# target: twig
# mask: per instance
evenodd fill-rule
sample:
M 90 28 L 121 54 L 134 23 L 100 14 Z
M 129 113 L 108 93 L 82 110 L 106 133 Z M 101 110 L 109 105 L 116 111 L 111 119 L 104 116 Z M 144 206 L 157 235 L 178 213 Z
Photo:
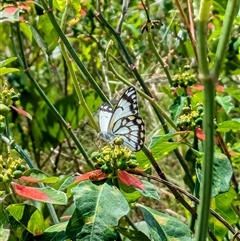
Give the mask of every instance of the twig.
M 194 35 L 195 34 L 191 31 L 193 30 L 189 25 L 189 23 L 185 14 L 183 10 L 179 1 L 180 0 L 175 0 L 177 6 L 180 13 L 182 17 L 182 19 L 186 28 L 187 31 L 190 38 L 191 43 L 193 48 L 194 54 L 195 52 L 196 59 L 198 59 L 198 54 L 196 46 L 196 41 Z
M 121 30 L 125 14 L 127 13 L 129 2 L 129 0 L 123 0 L 122 7 L 122 12 L 117 26 L 116 31 L 120 36 L 121 34 Z

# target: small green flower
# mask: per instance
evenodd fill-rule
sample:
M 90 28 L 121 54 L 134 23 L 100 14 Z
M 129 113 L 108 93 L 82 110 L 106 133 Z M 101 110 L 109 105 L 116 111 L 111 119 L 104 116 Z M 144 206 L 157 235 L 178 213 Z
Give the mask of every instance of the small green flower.
M 15 179 L 19 179 L 22 175 L 23 174 L 22 171 L 19 170 L 15 170 L 13 173 L 13 178 Z
M 114 140 L 114 144 L 120 146 L 124 143 L 124 140 L 120 137 L 116 137 Z

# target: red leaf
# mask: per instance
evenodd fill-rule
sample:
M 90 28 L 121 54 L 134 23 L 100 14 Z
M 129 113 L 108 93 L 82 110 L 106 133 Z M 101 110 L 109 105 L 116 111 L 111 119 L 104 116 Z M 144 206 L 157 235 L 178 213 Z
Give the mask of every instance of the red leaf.
M 224 87 L 220 85 L 218 85 L 216 89 L 218 92 L 224 92 Z
M 24 5 L 26 4 L 18 3 L 18 7 L 24 10 L 29 11 L 31 10 L 31 7 L 29 6 Z
M 63 220 L 67 220 L 67 221 L 73 216 L 71 215 L 63 215 L 65 216 L 61 216 L 60 218 L 63 222 Z
M 20 179 L 24 181 L 25 181 L 33 183 L 37 183 L 41 181 L 40 179 L 29 176 L 22 176 Z
M 234 157 L 237 156 L 239 156 L 239 152 L 231 151 L 230 150 L 229 154 Z
M 189 96 L 193 96 L 193 94 L 192 90 L 188 87 L 189 88 L 186 88 L 187 93 Z
M 9 6 L 5 8 L 4 11 L 5 12 L 8 14 L 14 14 L 18 9 L 18 7 L 13 6 Z
M 205 135 L 202 129 L 201 128 L 197 128 L 196 130 L 196 134 L 197 138 L 204 141 L 205 139 Z M 218 143 L 218 140 L 215 136 L 214 139 L 215 143 L 219 144 Z
M 207 24 L 208 28 L 209 29 L 213 29 L 214 27 L 215 26 L 211 23 L 209 23 Z
M 204 89 L 204 86 L 199 84 L 196 84 L 191 87 L 194 89 L 199 90 L 199 91 Z M 220 92 L 224 92 L 224 87 L 220 85 L 219 84 L 216 88 L 217 91 Z
M 199 91 L 204 89 L 204 86 L 200 84 L 196 84 L 191 87 L 194 89 L 199 90 Z
M 205 140 L 205 135 L 202 129 L 201 128 L 197 128 L 196 130 L 196 134 L 197 138 L 201 140 Z
M 21 196 L 32 199 L 42 201 L 48 201 L 49 199 L 49 197 L 43 192 L 38 188 L 30 187 L 25 186 L 17 184 L 18 183 L 12 183 L 12 185 L 16 193 Z
M 86 10 L 82 8 L 81 11 L 81 16 L 84 17 L 85 17 L 86 13 Z
M 97 181 L 105 179 L 109 176 L 108 175 L 104 173 L 99 169 L 92 171 L 84 174 L 75 178 L 74 183 L 79 182 L 84 180 L 88 180 Z
M 138 188 L 142 190 L 146 188 L 145 187 L 143 183 L 142 184 L 141 180 L 132 175 L 125 171 L 118 170 L 118 176 L 121 181 L 128 186 L 132 186 Z
M 16 107 L 11 105 L 11 108 L 15 110 L 19 113 L 27 117 L 31 120 L 32 120 L 32 116 L 27 112 L 22 109 Z

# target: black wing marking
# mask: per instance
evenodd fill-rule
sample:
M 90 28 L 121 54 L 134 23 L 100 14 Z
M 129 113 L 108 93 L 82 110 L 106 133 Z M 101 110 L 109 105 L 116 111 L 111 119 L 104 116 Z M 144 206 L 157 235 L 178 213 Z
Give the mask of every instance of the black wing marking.
M 114 135 L 119 136 L 124 140 L 124 144 L 123 145 L 127 146 L 133 151 L 139 151 L 143 147 L 145 139 L 145 132 L 144 123 L 141 117 L 132 115 L 133 116 L 124 117 L 116 121 L 114 125 L 112 130 Z

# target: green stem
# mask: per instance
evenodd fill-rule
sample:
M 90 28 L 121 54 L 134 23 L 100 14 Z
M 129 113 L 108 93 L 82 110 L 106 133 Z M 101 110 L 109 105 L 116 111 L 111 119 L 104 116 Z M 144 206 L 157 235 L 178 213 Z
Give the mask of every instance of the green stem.
M 215 87 L 214 82 L 210 75 L 208 67 L 207 54 L 207 44 L 206 39 L 207 23 L 210 11 L 211 1 L 205 1 L 201 1 L 199 15 L 197 19 L 198 21 L 197 42 L 199 62 L 199 79 L 203 81 L 204 87 L 204 105 L 205 109 L 204 116 L 204 131 L 205 135 L 204 148 L 204 158 L 202 168 L 202 178 L 201 183 L 200 198 L 199 217 L 196 234 L 196 241 L 205 241 L 207 236 L 208 228 L 209 210 L 210 206 L 212 183 L 213 168 L 214 148 L 214 109 Z
M 182 5 L 181 5 L 179 0 L 175 0 L 176 6 L 177 4 L 178 12 L 179 10 L 181 17 L 182 15 L 182 19 L 184 23 L 184 25 L 188 33 L 192 46 L 194 52 L 197 59 L 198 59 L 198 55 L 196 47 L 196 42 L 194 36 L 194 32 L 193 32 L 194 30 L 190 28 L 189 22 L 184 11 L 182 7 Z M 212 2 L 212 0 L 207 0 L 207 2 Z M 197 2 L 199 1 L 194 1 Z
M 49 9 L 48 6 L 44 0 L 41 0 L 45 11 L 48 15 L 49 18 L 54 28 L 58 34 L 61 40 L 67 49 L 69 53 L 79 68 L 82 73 L 83 73 L 85 77 L 90 83 L 94 89 L 99 95 L 102 100 L 110 104 L 109 100 L 108 99 L 98 85 L 90 73 L 82 62 L 78 57 L 75 51 L 71 45 L 63 32 L 59 26 L 54 16 L 52 8 Z
M 151 25 L 152 23 L 149 14 L 150 9 L 148 4 L 149 4 L 147 0 L 146 3 L 146 4 L 141 0 L 143 6 L 146 14 L 147 21 L 146 25 L 146 29 L 148 34 L 148 40 L 151 51 L 152 50 L 160 64 L 164 71 L 167 77 L 170 84 L 171 86 L 172 84 L 172 79 L 170 74 L 168 70 L 168 68 L 166 68 L 164 63 L 155 46 L 152 36 L 151 30 L 152 26 Z
M 125 14 L 127 13 L 129 1 L 127 0 L 123 0 L 122 5 L 122 12 L 117 26 L 116 31 L 116 32 L 120 34 L 121 32 L 121 30 Z
M 22 60 L 26 57 L 24 56 L 21 58 L 15 46 L 13 39 L 11 37 L 13 49 L 15 53 L 16 56 L 18 56 L 18 60 L 24 71 L 29 78 L 40 95 L 45 102 L 48 106 L 56 118 L 65 129 L 72 139 L 77 147 L 78 148 L 88 164 L 91 168 L 95 168 L 94 167 L 85 150 L 74 133 L 69 126 L 69 124 L 65 121 L 57 110 L 52 104 L 49 100 L 40 86 L 36 80 L 34 79 L 30 70 L 26 64 L 26 63 L 27 62 Z M 20 48 L 21 50 L 22 48 L 22 41 L 20 33 L 20 31 L 18 31 L 18 35 L 17 35 Z M 23 49 L 22 52 L 24 52 Z
M 5 190 L 6 194 L 10 198 L 11 202 L 11 204 L 15 203 L 16 205 L 18 202 L 16 198 L 15 194 L 11 185 L 11 181 L 10 183 L 3 182 L 2 184 L 3 186 L 3 190 Z
M 160 64 L 166 75 L 170 85 L 172 85 L 172 79 L 167 67 L 166 67 L 164 63 L 155 46 L 154 42 L 152 38 L 151 28 L 150 23 L 146 23 L 148 24 L 148 40 L 151 51 L 152 50 Z
M 210 76 L 207 62 L 206 42 L 205 38 L 206 34 L 206 26 L 208 19 L 209 14 L 212 1 L 201 1 L 200 6 L 200 10 L 199 15 L 197 19 L 199 21 L 198 26 L 198 46 L 200 73 L 200 78 L 202 79 L 204 86 L 204 94 L 205 98 L 204 101 L 205 111 L 204 126 L 204 130 L 206 137 L 204 144 L 204 156 L 203 169 L 201 193 L 200 211 L 199 218 L 198 226 L 196 236 L 196 241 L 205 241 L 208 224 L 208 220 L 211 196 L 211 189 L 213 168 L 214 148 L 214 109 L 215 87 L 214 80 L 216 83 L 220 73 L 222 64 L 224 60 L 224 54 L 227 48 L 227 46 L 234 19 L 234 13 L 237 8 L 237 0 L 228 1 L 228 3 L 223 24 L 221 37 L 218 44 L 214 65 Z
M 137 79 L 144 90 L 144 92 L 151 96 L 151 94 L 146 85 L 144 81 L 138 71 L 136 67 L 123 42 L 120 36 L 112 27 L 106 20 L 100 12 L 95 14 L 96 18 L 104 25 L 109 29 L 111 33 L 117 41 L 120 48 L 127 61 L 127 62 L 131 69 L 136 79 Z
M 163 43 L 166 37 L 167 37 L 172 25 L 174 22 L 175 18 L 177 14 L 177 11 L 175 11 L 172 18 L 170 23 L 169 23 L 163 36 L 162 37 L 161 43 L 162 41 Z
M 79 104 L 82 106 L 86 113 L 90 121 L 93 128 L 99 132 L 99 127 L 94 119 L 92 114 L 87 105 L 81 90 L 80 87 L 80 86 L 75 73 L 71 62 L 66 51 L 66 49 L 63 43 L 61 41 L 60 43 L 60 47 L 64 58 L 70 74 L 71 75 L 74 86 L 75 89 L 79 100 Z M 67 15 L 68 8 L 69 4 L 67 0 L 66 5 L 65 10 L 64 10 L 61 22 L 61 27 L 62 31 L 64 31 Z
M 214 65 L 212 71 L 212 73 L 215 79 L 216 79 L 219 77 L 222 65 L 226 51 L 228 48 L 229 37 L 232 29 L 234 19 L 236 15 L 235 14 L 236 12 L 239 8 L 239 0 L 230 0 L 232 1 L 228 1 L 228 2 L 224 19 L 223 23 L 222 32 L 220 36 L 217 48 Z M 238 8 L 237 6 L 238 4 Z

